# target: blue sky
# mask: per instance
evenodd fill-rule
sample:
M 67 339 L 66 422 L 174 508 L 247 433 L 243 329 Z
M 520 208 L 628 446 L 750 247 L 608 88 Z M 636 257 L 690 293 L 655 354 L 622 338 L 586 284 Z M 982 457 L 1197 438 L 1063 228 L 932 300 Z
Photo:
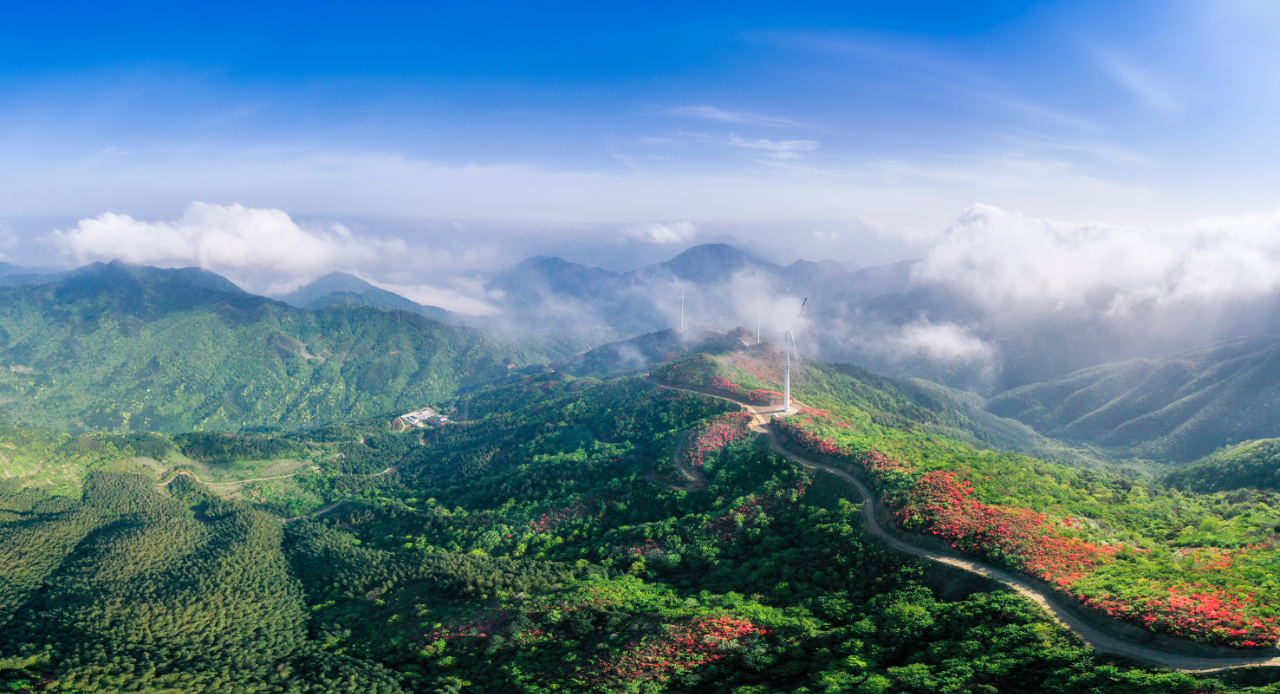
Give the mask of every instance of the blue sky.
M 20 249 L 53 222 L 114 213 L 150 220 L 176 219 L 194 202 L 283 210 L 299 219 L 331 220 L 377 235 L 377 217 L 409 219 L 466 221 L 515 229 L 560 229 L 560 237 L 639 228 L 685 222 L 701 230 L 767 237 L 781 230 L 805 230 L 792 246 L 845 235 L 832 256 L 874 246 L 873 261 L 919 251 L 975 203 L 1062 222 L 1170 226 L 1202 218 L 1273 214 L 1278 200 L 1280 12 L 1272 2 L 1207 2 L 802 3 L 439 3 L 26 4 L 8 9 L 0 35 L 0 210 Z M 400 223 L 395 233 L 412 244 L 432 239 Z

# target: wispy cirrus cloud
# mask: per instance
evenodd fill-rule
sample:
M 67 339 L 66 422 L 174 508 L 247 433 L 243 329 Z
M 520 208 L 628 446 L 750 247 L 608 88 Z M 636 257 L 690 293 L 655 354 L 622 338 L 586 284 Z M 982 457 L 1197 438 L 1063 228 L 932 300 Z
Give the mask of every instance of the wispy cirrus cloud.
M 673 115 L 723 122 L 773 126 L 778 127 L 791 127 L 797 124 L 794 120 L 737 111 L 726 111 L 710 106 L 686 106 L 684 107 L 673 107 L 668 111 Z
M 781 159 L 792 159 L 801 157 L 800 152 L 810 151 L 818 149 L 821 143 L 813 140 L 782 140 L 778 141 L 766 139 L 754 139 L 750 140 L 741 138 L 731 133 L 725 143 L 731 146 L 746 149 L 765 151 L 770 156 Z
M 801 153 L 818 149 L 822 144 L 814 140 L 773 140 L 765 138 L 749 139 L 743 138 L 733 133 L 724 136 L 705 133 L 691 133 L 685 132 L 680 134 L 690 140 L 710 144 L 763 152 L 768 156 L 779 159 L 797 159 L 801 157 Z
M 1151 110 L 1163 113 L 1171 113 L 1179 110 L 1181 105 L 1164 84 L 1147 70 L 1139 67 L 1131 61 L 1111 53 L 1099 52 L 1098 58 L 1100 63 L 1111 76 Z

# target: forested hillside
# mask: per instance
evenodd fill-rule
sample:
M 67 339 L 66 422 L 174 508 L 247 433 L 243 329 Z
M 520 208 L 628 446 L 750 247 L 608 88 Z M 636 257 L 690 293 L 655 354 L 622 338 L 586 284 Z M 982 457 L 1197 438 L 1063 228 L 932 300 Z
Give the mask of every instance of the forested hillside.
M 415 313 L 337 306 L 321 311 L 302 310 L 245 293 L 221 277 L 195 269 L 161 270 L 113 263 L 90 265 L 54 283 L 0 288 L 0 417 L 5 420 L 72 431 L 87 429 L 179 432 L 194 429 L 230 429 L 254 426 L 294 428 L 413 409 L 453 394 L 459 388 L 506 375 L 511 364 L 544 363 L 559 355 L 543 353 L 547 342 L 498 342 L 482 331 L 448 326 Z
M 1097 657 L 1021 598 L 972 580 L 960 580 L 885 549 L 861 531 L 862 520 L 843 481 L 782 459 L 742 426 L 736 405 L 704 395 L 667 390 L 641 378 L 606 381 L 551 372 L 467 394 L 468 421 L 393 435 L 383 423 L 333 425 L 306 434 L 74 438 L 100 455 L 86 460 L 83 494 L 53 499 L 26 478 L 5 483 L 0 494 L 0 683 L 13 692 L 37 686 L 49 691 L 374 692 L 956 692 L 1251 692 L 1247 676 L 1228 673 L 1207 678 L 1143 669 Z M 1112 494 L 1115 511 L 1094 514 L 1101 530 L 1141 541 L 1144 523 L 1179 504 L 1178 528 L 1221 524 L 1220 538 L 1243 543 L 1277 498 L 1170 497 L 1159 489 L 980 449 L 942 436 L 936 426 L 963 432 L 963 421 L 908 385 L 842 367 L 805 366 L 803 397 L 857 423 L 844 429 L 905 464 L 931 470 L 962 462 L 991 476 L 976 486 L 987 503 L 1026 504 L 1053 514 L 1082 491 Z M 156 474 L 132 461 L 143 452 L 225 468 L 259 456 L 304 456 L 317 468 L 300 478 L 325 514 L 283 522 L 265 505 L 224 500 L 190 474 Z M 1209 538 L 1170 530 L 1184 548 Z M 1095 522 L 1072 511 L 1076 524 Z
M 1213 492 L 1249 488 L 1280 490 L 1280 439 L 1261 439 L 1242 443 L 1217 452 L 1189 466 L 1173 471 L 1166 476 L 1165 481 L 1172 486 L 1203 492 Z
M 989 400 L 989 411 L 1025 422 L 1046 435 L 1114 447 L 1119 454 L 1183 462 L 1197 459 L 1223 446 L 1251 439 L 1273 437 L 1280 434 L 1280 337 L 1272 335 L 1238 339 L 1157 360 L 1140 359 L 1084 369 L 1050 381 L 1014 389 Z

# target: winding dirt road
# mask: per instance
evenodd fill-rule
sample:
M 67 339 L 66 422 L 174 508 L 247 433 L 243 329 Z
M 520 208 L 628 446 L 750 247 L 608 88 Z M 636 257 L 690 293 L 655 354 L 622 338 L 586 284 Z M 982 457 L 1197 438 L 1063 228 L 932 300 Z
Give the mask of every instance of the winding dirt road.
M 647 476 L 653 482 L 669 488 L 692 493 L 703 491 L 709 486 L 709 480 L 698 470 L 690 465 L 682 453 L 684 446 L 683 440 L 677 444 L 673 457 L 673 461 L 679 474 L 684 480 L 683 484 L 665 480 L 659 476 L 655 470 L 649 472 Z
M 963 570 L 1000 582 L 1039 605 L 1059 624 L 1076 634 L 1088 645 L 1099 652 L 1123 656 L 1158 666 L 1186 672 L 1202 673 L 1246 667 L 1280 666 L 1280 655 L 1214 657 L 1193 656 L 1160 649 L 1113 634 L 1088 622 L 1067 608 L 1064 598 L 1015 574 L 966 557 L 957 557 L 913 545 L 890 534 L 879 524 L 872 501 L 875 497 L 865 485 L 847 472 L 807 458 L 783 448 L 770 424 L 773 417 L 794 414 L 795 410 L 784 413 L 773 409 L 753 406 L 731 397 L 704 389 L 675 386 L 647 377 L 648 382 L 666 389 L 698 393 L 735 403 L 752 415 L 752 431 L 767 437 L 772 452 L 810 468 L 826 471 L 852 484 L 863 498 L 861 508 L 867 530 L 897 551 Z
M 290 478 L 301 474 L 302 470 L 289 474 L 269 477 L 245 479 L 228 482 L 208 482 L 200 479 L 199 476 L 192 472 L 183 470 L 175 473 L 174 478 L 165 483 L 166 486 L 179 476 L 184 475 L 190 476 L 194 478 L 199 482 L 207 486 L 227 486 L 243 484 L 253 482 L 265 481 Z

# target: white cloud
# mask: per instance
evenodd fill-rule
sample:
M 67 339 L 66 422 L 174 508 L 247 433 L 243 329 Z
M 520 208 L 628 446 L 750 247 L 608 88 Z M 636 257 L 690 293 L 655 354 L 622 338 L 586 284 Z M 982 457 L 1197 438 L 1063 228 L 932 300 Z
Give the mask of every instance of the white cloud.
M 930 323 L 927 319 L 902 326 L 898 334 L 887 337 L 885 341 L 893 353 L 899 356 L 910 356 L 923 355 L 935 361 L 953 362 L 958 361 L 990 360 L 994 357 L 992 347 L 979 338 L 970 334 L 966 328 L 950 323 Z
M 497 308 L 480 298 L 452 289 L 423 284 L 407 285 L 385 283 L 366 278 L 371 284 L 409 299 L 420 304 L 442 308 L 459 313 L 478 316 L 489 316 L 499 312 Z
M 375 261 L 388 252 L 404 251 L 404 243 L 396 239 L 385 241 L 355 236 L 344 226 L 338 224 L 305 229 L 279 209 L 248 208 L 237 204 L 231 206 L 194 202 L 178 220 L 147 222 L 125 215 L 110 213 L 80 220 L 75 228 L 52 232 L 52 239 L 61 251 L 79 261 L 119 259 L 133 263 L 167 266 L 194 265 L 207 269 L 281 273 L 312 276 L 336 269 L 350 268 Z
M 674 107 L 669 110 L 674 115 L 691 117 L 716 121 L 755 124 L 782 127 L 794 126 L 795 122 L 789 119 L 772 117 L 742 112 L 725 111 L 711 106 L 699 106 L 695 107 Z
M 685 221 L 670 223 L 655 223 L 647 225 L 631 226 L 624 229 L 623 233 L 628 237 L 656 244 L 671 244 L 685 242 L 690 240 L 696 235 L 696 228 L 692 223 Z
M 682 135 L 692 140 L 720 146 L 725 146 L 748 150 L 763 151 L 769 156 L 779 159 L 797 159 L 801 157 L 800 152 L 811 151 L 819 148 L 822 143 L 812 140 L 793 140 L 745 139 L 735 134 L 731 133 L 726 137 L 714 134 L 682 132 Z
M 765 139 L 745 140 L 731 133 L 726 144 L 740 148 L 766 151 L 775 158 L 785 159 L 800 158 L 798 152 L 815 150 L 820 146 L 820 142 L 809 140 L 792 140 L 776 141 Z
M 1229 219 L 1206 219 L 1170 228 L 1067 223 L 1033 219 L 985 205 L 975 205 L 959 218 L 915 269 L 916 278 L 958 284 L 989 305 L 1047 304 L 1065 307 L 1082 305 L 1092 291 L 1114 292 L 1113 310 L 1122 311 L 1135 303 L 1150 301 L 1165 304 L 1257 298 L 1280 290 L 1280 214 Z

